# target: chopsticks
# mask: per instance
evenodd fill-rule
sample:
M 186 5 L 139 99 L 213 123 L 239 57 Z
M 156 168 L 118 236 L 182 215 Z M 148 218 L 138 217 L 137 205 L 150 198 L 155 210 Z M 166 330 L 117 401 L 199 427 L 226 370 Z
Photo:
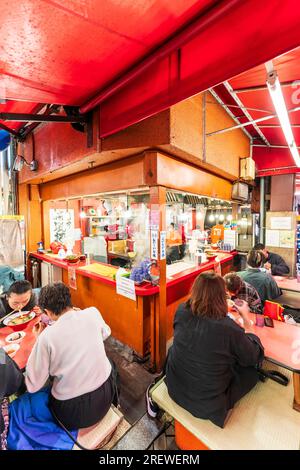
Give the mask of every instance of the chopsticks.
M 5 316 L 0 319 L 0 323 L 2 322 L 11 315 L 17 311 L 21 312 L 21 310 L 16 309 L 14 310 Z

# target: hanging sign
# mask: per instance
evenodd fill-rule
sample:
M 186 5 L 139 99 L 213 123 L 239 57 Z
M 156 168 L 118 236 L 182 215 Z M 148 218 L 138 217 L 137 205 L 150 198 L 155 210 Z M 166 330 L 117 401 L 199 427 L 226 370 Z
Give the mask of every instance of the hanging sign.
M 152 230 L 151 233 L 151 259 L 158 260 L 158 231 L 156 230 Z
M 76 268 L 73 266 L 68 266 L 68 281 L 69 287 L 75 290 L 77 290 L 77 285 L 76 272 Z
M 160 258 L 161 260 L 166 259 L 166 231 L 161 231 L 160 234 Z

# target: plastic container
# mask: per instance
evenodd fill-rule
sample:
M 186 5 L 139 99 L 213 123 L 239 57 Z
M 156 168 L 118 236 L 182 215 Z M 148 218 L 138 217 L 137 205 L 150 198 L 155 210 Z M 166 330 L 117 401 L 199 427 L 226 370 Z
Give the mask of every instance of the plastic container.
M 63 260 L 66 256 L 66 250 L 65 252 L 64 248 L 61 247 L 58 251 L 58 258 Z
M 256 314 L 256 326 L 260 327 L 264 327 L 264 316 L 259 314 Z

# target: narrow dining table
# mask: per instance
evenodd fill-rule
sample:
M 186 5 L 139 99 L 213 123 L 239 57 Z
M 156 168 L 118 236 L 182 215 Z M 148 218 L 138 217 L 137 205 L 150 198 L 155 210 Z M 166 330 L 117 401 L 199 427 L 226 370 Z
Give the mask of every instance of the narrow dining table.
M 12 359 L 17 363 L 21 370 L 25 369 L 28 359 L 35 342 L 35 337 L 32 331 L 34 325 L 38 321 L 36 317 L 26 324 L 26 328 L 22 330 L 25 334 L 25 337 L 18 343 L 20 347 Z M 6 340 L 7 336 L 14 332 L 13 328 L 7 326 L 0 329 L 0 347 L 11 344 L 16 344 L 14 343 L 8 343 Z
M 265 359 L 271 362 L 289 370 L 293 373 L 294 400 L 293 407 L 295 410 L 300 412 L 300 327 L 282 322 L 274 320 L 274 326 L 273 328 L 265 326 L 261 327 L 255 325 L 256 315 L 251 313 L 250 317 L 253 322 L 254 333 L 260 338 L 265 350 Z

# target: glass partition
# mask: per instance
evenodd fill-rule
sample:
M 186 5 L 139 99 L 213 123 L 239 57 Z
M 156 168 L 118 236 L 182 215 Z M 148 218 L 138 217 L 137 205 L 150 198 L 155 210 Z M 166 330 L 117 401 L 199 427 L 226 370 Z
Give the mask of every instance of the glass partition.
M 53 202 L 49 212 L 50 222 L 51 242 L 55 240 L 63 243 L 75 253 L 88 254 L 90 259 L 122 267 L 130 267 L 150 255 L 149 216 L 149 191 L 134 191 L 125 193 L 113 194 L 104 194 L 84 197 L 63 202 L 59 201 Z
M 172 264 L 179 261 L 192 264 L 199 262 L 198 258 L 200 254 L 210 250 L 210 246 L 224 248 L 224 229 L 233 229 L 235 224 L 232 219 L 232 207 L 230 202 L 212 199 L 189 194 L 185 194 L 177 192 L 167 191 L 166 217 L 167 231 L 166 239 L 167 251 L 167 264 Z

